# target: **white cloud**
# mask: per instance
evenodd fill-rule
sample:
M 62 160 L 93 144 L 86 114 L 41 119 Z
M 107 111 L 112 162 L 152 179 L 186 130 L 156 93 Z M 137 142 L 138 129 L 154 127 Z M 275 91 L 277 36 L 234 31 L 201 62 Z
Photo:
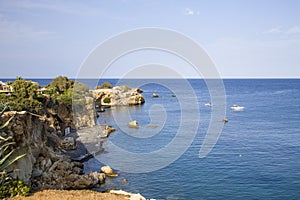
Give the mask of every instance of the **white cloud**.
M 263 32 L 265 34 L 271 34 L 282 33 L 283 32 L 280 27 L 275 27 L 273 28 L 272 28 L 268 30 Z
M 300 27 L 296 26 L 292 27 L 285 32 L 288 34 L 295 34 L 300 33 Z
M 296 34 L 300 33 L 300 27 L 298 26 L 294 26 L 288 29 L 285 29 L 285 30 L 280 27 L 275 27 L 263 32 L 263 34 L 288 34 L 288 35 L 292 34 Z
M 12 44 L 12 43 L 16 44 L 20 42 L 25 41 L 29 39 L 32 41 L 34 40 L 38 40 L 43 38 L 47 38 L 54 33 L 52 32 L 41 30 L 35 30 L 31 27 L 27 25 L 19 23 L 20 22 L 10 21 L 8 20 L 3 17 L 1 18 L 0 19 L 0 44 Z
M 194 15 L 195 13 L 192 9 L 188 8 L 186 8 L 184 14 L 187 15 Z

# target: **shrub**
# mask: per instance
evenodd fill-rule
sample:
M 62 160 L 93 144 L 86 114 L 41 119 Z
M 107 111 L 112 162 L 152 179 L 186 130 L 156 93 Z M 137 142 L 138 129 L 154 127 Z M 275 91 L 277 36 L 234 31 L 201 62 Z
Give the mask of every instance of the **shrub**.
M 66 77 L 64 76 L 60 76 L 52 80 L 51 84 L 50 82 L 50 87 L 55 89 L 56 92 L 60 94 L 61 94 L 69 89 L 73 87 L 74 83 L 74 81 L 70 80 Z
M 111 83 L 107 82 L 103 82 L 101 86 L 96 86 L 95 89 L 99 89 L 112 88 L 112 87 Z
M 107 104 L 111 103 L 111 99 L 109 97 L 105 97 L 107 98 L 104 98 L 103 102 Z
M 26 185 L 23 181 L 19 180 L 15 180 L 6 173 L 4 172 L 3 171 L 0 175 L 0 198 L 7 198 L 15 196 L 26 196 L 30 190 L 30 187 Z

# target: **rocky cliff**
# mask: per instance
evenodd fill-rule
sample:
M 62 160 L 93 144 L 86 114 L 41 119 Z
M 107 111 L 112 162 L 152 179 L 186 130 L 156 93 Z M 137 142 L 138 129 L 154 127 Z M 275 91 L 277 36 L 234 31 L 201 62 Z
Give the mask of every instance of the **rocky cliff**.
M 8 168 L 7 171 L 13 171 L 13 175 L 31 185 L 33 189 L 80 189 L 92 187 L 103 182 L 105 178 L 104 174 L 95 172 L 90 174 L 83 174 L 83 164 L 79 162 L 74 162 L 68 157 L 62 154 L 63 151 L 70 149 L 70 145 L 66 144 L 68 140 L 61 138 L 65 133 L 76 128 L 76 125 L 95 125 L 94 114 L 94 109 L 91 109 L 89 103 L 85 109 L 90 113 L 83 112 L 76 117 L 81 118 L 81 122 L 74 122 L 71 109 L 67 106 L 63 104 L 55 104 L 44 110 L 40 115 L 25 111 L 19 112 L 12 111 L 6 112 L 1 116 L 0 123 L 1 125 L 12 116 L 13 117 L 9 124 L 0 134 L 5 137 L 12 136 L 15 143 L 15 147 L 17 154 L 22 154 L 27 153 L 24 157 L 20 159 Z
M 62 152 L 76 148 L 76 143 L 75 138 L 64 136 L 80 127 L 90 127 L 95 125 L 96 116 L 95 107 L 95 102 L 101 105 L 113 106 L 118 105 L 139 105 L 144 103 L 144 98 L 140 89 L 136 88 L 130 88 L 126 86 L 122 86 L 109 89 L 92 90 L 93 96 L 81 96 L 77 99 L 73 99 L 72 107 L 57 100 L 47 99 L 42 110 L 36 113 L 32 113 L 27 111 L 17 112 L 13 111 L 5 112 L 0 119 L 0 124 L 4 124 L 12 115 L 13 118 L 5 129 L 1 131 L 1 135 L 5 137 L 12 136 L 15 143 L 14 148 L 18 150 L 17 153 L 26 155 L 10 166 L 7 170 L 12 171 L 14 176 L 26 182 L 31 185 L 33 189 L 39 190 L 44 189 L 81 189 L 93 187 L 104 182 L 105 174 L 95 172 L 88 174 L 83 174 L 83 164 L 72 160 Z M 110 129 L 104 128 L 108 135 Z

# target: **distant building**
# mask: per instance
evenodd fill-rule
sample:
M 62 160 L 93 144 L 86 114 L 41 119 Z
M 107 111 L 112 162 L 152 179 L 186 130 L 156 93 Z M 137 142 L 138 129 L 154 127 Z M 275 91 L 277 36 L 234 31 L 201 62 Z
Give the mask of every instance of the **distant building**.
M 5 83 L 1 81 L 0 82 L 0 93 L 2 93 L 9 94 L 13 92 L 13 90 L 12 86 L 8 85 Z
M 45 91 L 48 91 L 48 89 L 44 87 L 42 88 L 41 88 L 37 90 L 38 94 L 44 94 Z

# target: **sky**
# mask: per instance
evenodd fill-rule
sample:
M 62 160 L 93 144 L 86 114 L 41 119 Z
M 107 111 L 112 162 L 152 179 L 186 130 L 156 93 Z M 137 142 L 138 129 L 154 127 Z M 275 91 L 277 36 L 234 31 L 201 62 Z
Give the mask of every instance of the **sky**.
M 112 0 L 102 1 L 94 0 L 86 1 L 66 0 L 62 1 L 52 0 L 41 0 L 37 1 L 29 0 L 0 0 L 0 78 L 14 78 L 18 76 L 25 78 L 51 78 L 62 75 L 76 78 L 83 62 L 98 45 L 115 35 L 138 28 L 149 27 L 156 27 L 176 31 L 190 38 L 199 44 L 206 52 L 214 63 L 219 73 L 222 78 L 300 78 L 300 0 L 254 0 L 250 1 L 240 0 L 147 0 Z M 192 67 L 173 55 L 168 55 L 164 52 L 140 51 L 118 60 L 108 69 L 107 76 L 117 76 L 126 71 L 126 66 L 158 63 L 163 65 L 176 66 L 179 73 L 192 77 L 194 73 Z

